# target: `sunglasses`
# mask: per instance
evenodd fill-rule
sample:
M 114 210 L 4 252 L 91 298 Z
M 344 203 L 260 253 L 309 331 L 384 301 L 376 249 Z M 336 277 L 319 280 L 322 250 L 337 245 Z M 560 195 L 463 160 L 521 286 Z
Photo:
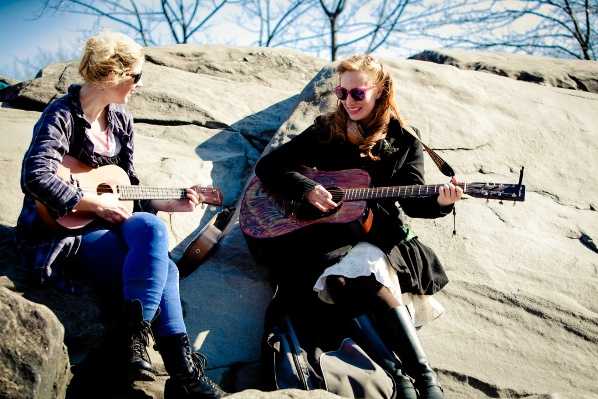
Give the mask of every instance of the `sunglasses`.
M 343 101 L 346 100 L 349 95 L 356 101 L 360 101 L 365 100 L 366 92 L 376 86 L 366 87 L 359 87 L 348 90 L 342 86 L 338 85 L 334 91 L 339 100 Z
M 136 74 L 129 74 L 127 75 L 133 78 L 133 82 L 134 84 L 138 83 L 141 79 L 142 75 L 142 72 L 140 72 Z

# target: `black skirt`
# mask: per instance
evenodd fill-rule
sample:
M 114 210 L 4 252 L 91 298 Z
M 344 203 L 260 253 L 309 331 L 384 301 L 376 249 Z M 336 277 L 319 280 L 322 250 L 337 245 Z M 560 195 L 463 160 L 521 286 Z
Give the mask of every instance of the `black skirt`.
M 395 245 L 387 254 L 392 266 L 396 270 L 402 292 L 420 294 L 431 295 L 441 290 L 448 282 L 448 278 L 440 261 L 432 249 L 422 243 L 416 237 L 408 241 L 402 241 Z

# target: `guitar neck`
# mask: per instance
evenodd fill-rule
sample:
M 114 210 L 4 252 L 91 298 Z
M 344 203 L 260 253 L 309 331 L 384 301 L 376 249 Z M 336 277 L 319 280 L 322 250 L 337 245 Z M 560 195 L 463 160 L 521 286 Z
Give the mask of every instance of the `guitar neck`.
M 186 198 L 186 189 L 182 188 L 170 188 L 160 187 L 144 186 L 122 185 L 118 185 L 117 188 L 120 201 L 121 200 L 149 200 L 154 199 L 158 200 L 181 199 Z
M 377 199 L 391 199 L 414 198 L 430 197 L 438 193 L 440 187 L 444 186 L 444 184 L 438 184 L 434 185 L 421 185 L 397 186 L 366 188 L 344 189 L 343 194 L 344 192 L 343 201 L 357 201 Z M 466 183 L 461 183 L 457 185 L 462 187 L 464 192 L 469 194 Z

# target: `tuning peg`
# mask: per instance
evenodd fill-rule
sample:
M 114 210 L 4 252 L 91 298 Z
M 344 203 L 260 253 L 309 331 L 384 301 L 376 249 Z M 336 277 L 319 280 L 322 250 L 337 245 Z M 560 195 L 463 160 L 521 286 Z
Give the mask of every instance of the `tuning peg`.
M 503 199 L 499 200 L 499 204 L 503 205 L 503 200 L 501 200 Z

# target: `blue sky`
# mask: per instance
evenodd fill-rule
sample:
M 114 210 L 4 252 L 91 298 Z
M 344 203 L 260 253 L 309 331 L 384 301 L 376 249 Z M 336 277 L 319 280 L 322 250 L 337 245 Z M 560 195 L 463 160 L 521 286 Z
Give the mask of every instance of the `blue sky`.
M 27 76 L 14 76 L 23 71 L 17 60 L 37 60 L 41 59 L 40 53 L 50 54 L 60 52 L 76 55 L 86 39 L 92 32 L 96 32 L 102 29 L 119 30 L 120 26 L 106 19 L 101 19 L 101 26 L 96 25 L 98 21 L 97 17 L 64 13 L 56 13 L 50 10 L 39 16 L 45 0 L 0 0 L 0 76 L 22 79 Z M 212 42 L 217 41 L 224 44 L 230 42 L 247 42 L 242 44 L 249 45 L 249 41 L 243 40 L 243 35 L 229 35 L 239 28 L 227 21 L 219 20 L 219 25 L 215 30 L 213 38 L 209 33 L 204 33 L 203 42 Z M 192 37 L 192 42 L 200 40 L 200 35 Z M 228 35 L 216 34 L 224 30 Z M 230 8 L 225 12 L 230 12 Z
M 77 30 L 84 26 L 84 20 L 88 20 L 88 24 L 94 21 L 80 16 L 70 15 L 53 15 L 50 11 L 36 19 L 42 9 L 44 3 L 39 0 L 0 0 L 0 47 L 3 53 L 9 57 L 20 56 L 26 56 L 39 47 L 44 48 L 53 48 L 66 41 L 70 42 L 77 33 Z
M 36 18 L 43 6 L 43 0 L 0 0 L 0 50 L 2 55 L 0 61 L 0 75 L 7 75 L 9 71 L 14 70 L 15 59 L 25 59 L 36 56 L 41 49 L 52 52 L 61 48 L 70 49 L 77 45 L 82 37 L 81 30 L 90 27 L 96 19 L 82 16 L 64 14 L 54 15 L 50 11 L 39 18 Z

